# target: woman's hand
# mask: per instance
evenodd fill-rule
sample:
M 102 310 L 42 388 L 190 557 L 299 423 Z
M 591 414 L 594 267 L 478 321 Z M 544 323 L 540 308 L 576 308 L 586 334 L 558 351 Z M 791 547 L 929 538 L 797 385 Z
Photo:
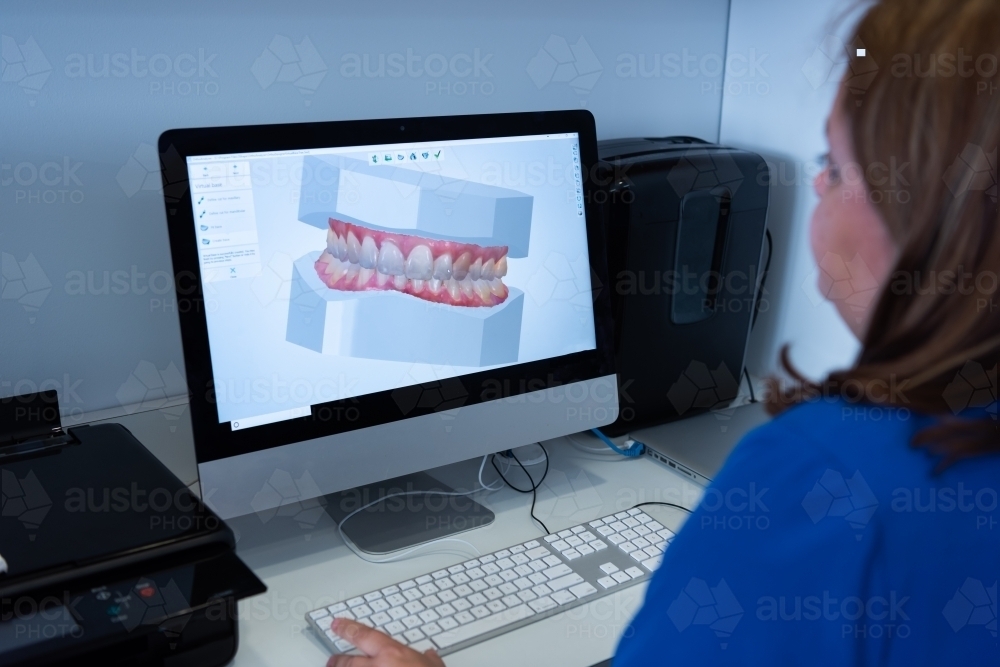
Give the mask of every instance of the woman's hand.
M 330 658 L 326 667 L 444 667 L 444 663 L 433 649 L 420 653 L 397 642 L 385 634 L 349 619 L 339 618 L 333 621 L 331 628 L 338 635 L 354 645 L 365 654 L 364 656 L 350 655 L 337 655 Z

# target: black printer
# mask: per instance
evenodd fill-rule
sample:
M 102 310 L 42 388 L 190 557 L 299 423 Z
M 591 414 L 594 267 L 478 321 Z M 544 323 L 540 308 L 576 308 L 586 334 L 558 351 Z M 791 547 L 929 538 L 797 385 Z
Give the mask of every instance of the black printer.
M 609 288 L 614 315 L 617 372 L 619 377 L 619 420 L 602 430 L 617 436 L 641 427 L 662 423 L 729 405 L 738 394 L 749 333 L 761 302 L 762 273 L 760 269 L 769 197 L 770 170 L 761 155 L 712 144 L 690 137 L 608 139 L 598 143 L 600 163 L 595 175 L 601 188 L 597 191 L 607 240 Z
M 266 591 L 264 584 L 235 556 L 235 539 L 230 529 L 120 424 L 111 424 L 61 429 L 55 391 L 0 399 L 0 485 L 2 489 L 0 532 L 0 665 L 224 665 L 232 659 L 238 645 L 236 601 Z

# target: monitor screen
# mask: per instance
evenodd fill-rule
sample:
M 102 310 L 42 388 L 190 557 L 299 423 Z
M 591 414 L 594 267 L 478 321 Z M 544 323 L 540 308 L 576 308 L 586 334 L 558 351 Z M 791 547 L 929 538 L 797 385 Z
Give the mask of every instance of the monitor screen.
M 218 422 L 236 431 L 308 416 L 312 406 L 595 349 L 596 339 L 579 135 L 570 133 L 186 156 Z

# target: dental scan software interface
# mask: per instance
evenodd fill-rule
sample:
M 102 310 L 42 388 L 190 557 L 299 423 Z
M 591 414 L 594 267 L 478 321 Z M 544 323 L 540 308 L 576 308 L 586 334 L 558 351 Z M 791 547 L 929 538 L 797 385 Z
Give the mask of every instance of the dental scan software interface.
M 579 145 L 576 133 L 563 134 L 187 157 L 219 420 L 237 430 L 309 415 L 313 405 L 596 348 Z

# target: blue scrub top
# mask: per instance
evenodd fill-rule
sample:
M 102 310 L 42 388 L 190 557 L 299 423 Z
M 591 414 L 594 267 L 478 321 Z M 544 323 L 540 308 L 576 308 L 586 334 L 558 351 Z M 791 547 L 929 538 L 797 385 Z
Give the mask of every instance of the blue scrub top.
M 915 433 L 933 422 L 908 410 L 879 408 L 830 400 L 798 405 L 748 434 L 737 447 L 667 551 L 649 586 L 643 607 L 623 634 L 614 662 L 615 667 L 662 665 L 1000 665 L 997 634 L 997 583 L 1000 570 L 1000 454 L 963 460 L 934 475 L 935 458 L 909 444 Z M 996 406 L 977 412 L 975 417 L 996 420 Z

